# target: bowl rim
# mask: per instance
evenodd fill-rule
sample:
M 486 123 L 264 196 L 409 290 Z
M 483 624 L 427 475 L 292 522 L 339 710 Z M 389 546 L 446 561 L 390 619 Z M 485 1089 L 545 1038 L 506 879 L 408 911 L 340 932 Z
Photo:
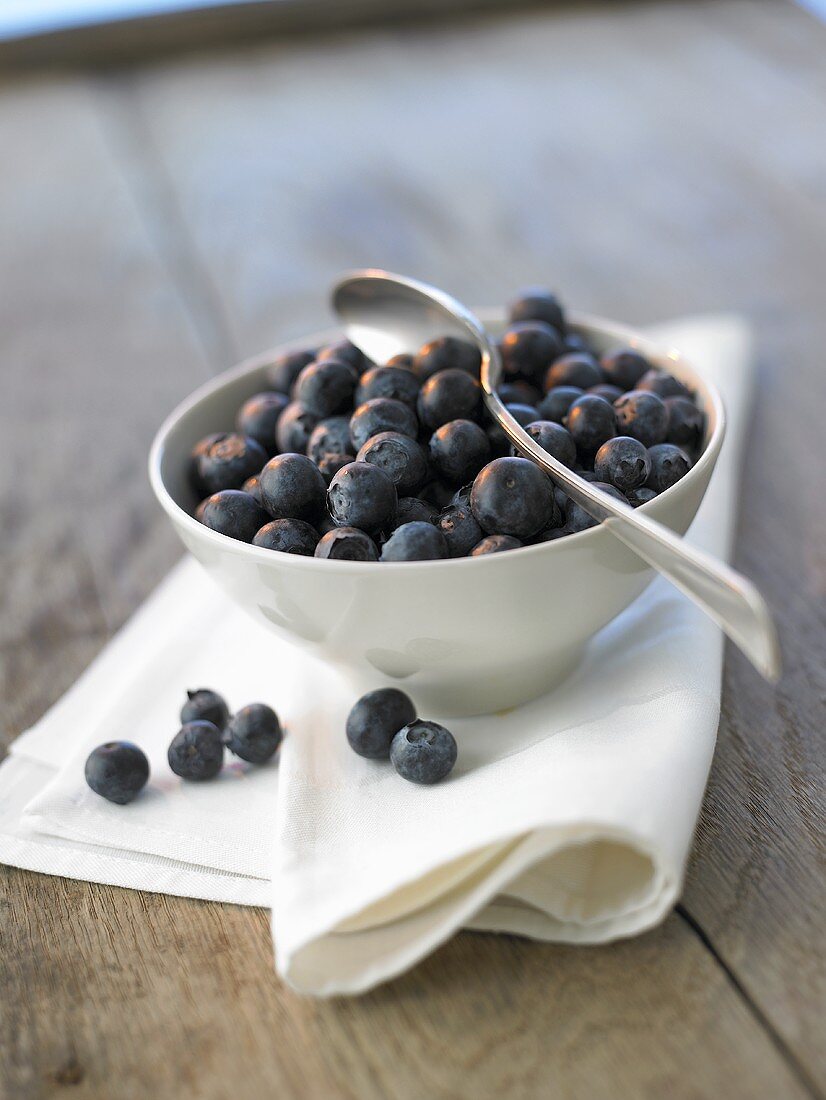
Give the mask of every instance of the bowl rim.
M 150 485 L 160 505 L 172 521 L 190 532 L 194 538 L 203 540 L 226 552 L 245 557 L 250 561 L 293 569 L 322 568 L 327 572 L 341 570 L 350 573 L 366 570 L 375 575 L 377 563 L 318 558 L 284 553 L 232 539 L 203 525 L 174 499 L 163 481 L 162 466 L 165 446 L 181 420 L 193 409 L 229 384 L 270 364 L 280 356 L 309 347 L 319 347 L 341 338 L 341 329 L 332 328 L 287 341 L 247 358 L 203 383 L 174 407 L 157 430 L 149 451 L 148 470 Z M 567 326 L 574 330 L 592 330 L 618 344 L 638 349 L 658 366 L 668 359 L 678 375 L 684 372 L 703 398 L 711 433 L 701 454 L 684 478 L 652 500 L 639 507 L 644 510 L 656 509 L 661 501 L 716 462 L 725 435 L 727 423 L 724 404 L 717 388 L 675 347 L 665 347 L 633 327 L 589 313 L 570 312 Z M 383 562 L 380 574 L 385 575 L 388 567 L 409 570 L 415 567 L 427 569 L 455 568 L 472 561 L 484 563 L 490 568 L 501 568 L 516 553 L 522 562 L 528 554 L 552 554 L 600 535 L 602 524 L 558 539 L 523 547 L 503 554 L 403 562 Z M 474 311 L 484 325 L 499 326 L 507 321 L 501 308 L 487 308 Z

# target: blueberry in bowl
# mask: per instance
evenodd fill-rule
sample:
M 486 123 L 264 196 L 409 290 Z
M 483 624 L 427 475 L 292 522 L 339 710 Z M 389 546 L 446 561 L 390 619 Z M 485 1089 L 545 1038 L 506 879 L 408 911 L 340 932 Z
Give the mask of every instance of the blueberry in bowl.
M 149 463 L 153 489 L 184 543 L 231 598 L 266 626 L 321 657 L 348 678 L 354 688 L 399 687 L 411 693 L 422 713 L 441 715 L 484 713 L 515 705 L 544 692 L 576 665 L 589 638 L 638 596 L 653 572 L 605 528 L 590 521 L 534 464 L 517 455 L 478 399 L 478 352 L 435 331 L 427 347 L 372 364 L 329 331 L 251 359 L 205 385 L 174 411 L 156 436 Z M 718 393 L 687 362 L 619 324 L 565 312 L 563 329 L 553 323 L 559 299 L 532 290 L 510 320 L 501 312 L 480 315 L 493 336 L 501 339 L 516 325 L 535 325 L 511 341 L 513 376 L 502 384 L 510 408 L 541 446 L 567 460 L 576 472 L 682 534 L 700 505 L 722 443 L 725 419 Z M 238 423 L 264 437 L 267 417 L 280 406 L 271 450 L 237 431 Z M 302 402 L 295 399 L 296 383 L 308 365 L 334 364 L 305 374 Z M 201 503 L 216 494 L 223 494 L 209 509 Z

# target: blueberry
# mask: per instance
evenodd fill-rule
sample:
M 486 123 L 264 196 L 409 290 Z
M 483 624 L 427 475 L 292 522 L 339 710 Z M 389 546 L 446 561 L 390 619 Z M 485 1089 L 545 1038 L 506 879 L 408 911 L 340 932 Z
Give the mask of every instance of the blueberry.
M 564 529 L 567 533 L 576 533 L 598 525 L 598 521 L 592 517 L 573 499 L 568 499 L 566 510 Z M 626 503 L 624 496 L 613 486 L 607 483 L 593 482 L 600 490 L 620 501 Z
M 469 505 L 472 488 L 472 481 L 458 488 L 449 501 L 449 505 Z
M 546 392 L 558 386 L 572 386 L 586 390 L 603 382 L 602 372 L 596 360 L 588 353 L 569 353 L 558 358 L 551 364 L 544 376 L 544 387 Z
M 694 447 L 699 443 L 705 428 L 705 415 L 690 398 L 679 396 L 665 398 L 668 417 L 666 436 L 666 441 L 683 447 L 687 446 Z
M 245 493 L 249 494 L 262 509 L 263 507 L 260 492 L 260 477 L 258 473 L 248 478 L 242 485 L 241 490 Z
M 658 493 L 664 492 L 682 478 L 690 470 L 692 463 L 688 456 L 682 449 L 672 443 L 660 443 L 648 449 L 651 463 L 651 470 L 646 484 Z
M 565 425 L 579 448 L 585 451 L 595 451 L 607 440 L 616 434 L 617 418 L 613 406 L 603 398 L 595 395 L 586 394 L 574 401 L 570 407 L 565 421 Z
M 492 461 L 478 474 L 473 484 L 470 501 L 474 517 L 486 534 L 508 534 L 521 539 L 526 539 L 551 524 L 555 506 L 552 483 L 539 467 L 527 459 L 515 457 L 502 457 Z
M 279 452 L 284 453 L 306 453 L 310 435 L 319 421 L 319 417 L 312 413 L 299 402 L 293 401 L 285 409 L 279 418 L 276 428 L 276 445 Z
M 350 452 L 351 442 L 348 416 L 334 416 L 319 421 L 310 434 L 306 448 L 306 454 L 317 465 L 325 454 L 345 454 Z
M 594 356 L 594 352 L 586 337 L 581 333 L 569 331 L 565 334 L 564 341 L 564 349 L 566 353 L 571 352 L 584 352 Z
M 385 366 L 392 367 L 399 367 L 413 371 L 414 367 L 414 355 L 407 353 L 398 353 L 386 361 Z
M 640 379 L 651 369 L 651 365 L 647 359 L 637 351 L 628 347 L 618 347 L 605 354 L 600 361 L 603 373 L 608 382 L 618 386 L 623 393 L 635 388 Z
M 566 325 L 564 311 L 559 299 L 550 291 L 537 287 L 529 287 L 521 290 L 509 306 L 508 316 L 511 323 L 530 321 L 540 321 L 552 326 L 560 332 L 564 332 Z
M 378 550 L 372 538 L 363 531 L 356 527 L 335 527 L 324 534 L 317 544 L 314 555 L 319 558 L 327 559 L 377 562 L 379 558 Z
M 189 476 L 192 487 L 199 496 L 203 496 L 206 490 L 202 483 L 198 470 L 200 457 L 207 453 L 212 444 L 223 438 L 226 433 L 211 433 L 198 441 L 192 449 L 190 459 Z
M 600 482 L 608 482 L 623 493 L 643 485 L 651 472 L 651 462 L 645 445 L 636 439 L 628 436 L 616 436 L 602 445 L 595 455 L 594 471 Z
M 286 395 L 290 394 L 293 386 L 299 374 L 304 367 L 315 359 L 315 352 L 310 350 L 302 350 L 284 354 L 278 357 L 267 370 L 267 380 L 272 389 Z
M 465 419 L 457 419 L 448 422 L 439 427 L 431 437 L 429 444 L 430 457 L 434 467 L 441 478 L 454 485 L 460 485 L 473 479 L 490 457 L 490 443 L 486 431 L 475 422 Z
M 277 715 L 271 707 L 262 703 L 252 703 L 240 709 L 230 719 L 226 734 L 226 745 L 233 754 L 252 764 L 264 764 L 274 755 L 283 738 L 282 729 Z
M 539 404 L 542 395 L 537 387 L 521 379 L 501 383 L 496 392 L 503 404 L 521 404 L 535 407 Z
M 434 505 L 439 512 L 450 504 L 454 493 L 454 485 L 437 478 L 426 484 L 420 491 L 420 497 L 424 500 Z
M 149 775 L 149 764 L 146 756 L 138 746 L 128 741 L 111 741 L 96 747 L 88 757 L 85 766 L 85 778 L 88 785 L 95 793 L 112 802 L 123 805 L 131 801 L 147 783 Z
M 527 433 L 540 447 L 566 466 L 572 469 L 577 456 L 576 445 L 569 431 L 561 425 L 552 421 L 538 420 L 528 425 L 525 429 Z
M 648 447 L 664 441 L 668 423 L 668 411 L 662 399 L 652 391 L 632 390 L 622 395 L 614 404 L 618 430 L 621 434 L 633 437 Z
M 501 354 L 504 378 L 508 380 L 523 379 L 529 382 L 540 382 L 549 364 L 562 353 L 562 339 L 556 329 L 541 321 L 526 321 L 516 323 L 504 333 L 501 343 Z
M 253 539 L 253 545 L 275 551 L 302 556 L 313 556 L 319 539 L 318 533 L 315 528 L 304 520 L 283 518 L 274 520 L 262 526 Z
M 589 388 L 587 392 L 600 396 L 612 403 L 622 396 L 623 390 L 618 386 L 607 383 L 603 383 Z
M 415 494 L 427 481 L 429 474 L 429 465 L 426 451 L 416 440 L 397 432 L 387 431 L 373 436 L 362 446 L 357 455 L 357 461 L 371 463 L 385 472 L 394 484 L 399 495 L 408 496 Z
M 186 722 L 170 743 L 167 756 L 169 765 L 173 772 L 184 779 L 199 780 L 213 779 L 220 771 L 223 763 L 224 749 L 220 730 L 212 723 L 203 719 Z
M 354 368 L 358 375 L 373 366 L 372 362 L 350 340 L 342 339 L 321 349 L 316 357 L 318 361 L 333 359 L 343 362 Z
M 236 427 L 240 433 L 255 440 L 270 456 L 276 452 L 276 427 L 279 417 L 290 402 L 284 394 L 275 392 L 259 393 L 250 398 L 241 406 L 236 419 Z
M 390 747 L 394 737 L 400 730 L 416 720 L 416 710 L 410 698 L 403 692 L 394 688 L 381 688 L 363 695 L 350 710 L 346 723 L 346 734 L 349 745 L 358 755 L 371 759 L 387 759 L 390 754 Z
M 422 346 L 413 362 L 413 369 L 420 380 L 424 381 L 439 372 L 448 369 L 456 369 L 464 371 L 475 377 L 479 376 L 481 364 L 481 356 L 477 347 L 470 342 L 451 336 L 446 336 L 431 341 Z
M 205 494 L 209 495 L 224 489 L 238 489 L 248 477 L 259 472 L 268 458 L 267 452 L 254 440 L 238 433 L 223 433 L 215 438 L 197 460 L 197 476 Z
M 393 431 L 417 439 L 419 426 L 415 413 L 403 402 L 390 398 L 374 398 L 357 407 L 350 420 L 350 430 L 352 442 L 357 452 L 372 436 L 387 431 Z
M 401 401 L 415 410 L 421 381 L 412 370 L 400 366 L 386 365 L 373 368 L 361 375 L 354 399 L 357 406 L 375 398 L 390 398 Z
M 656 491 L 647 486 L 641 486 L 631 490 L 626 493 L 626 498 L 629 504 L 635 508 L 647 503 L 658 495 Z
M 488 535 L 477 543 L 470 551 L 470 556 L 482 556 L 514 549 L 518 549 L 524 545 L 520 540 L 512 536 L 506 535 Z
M 497 422 L 490 423 L 486 430 L 490 444 L 491 454 L 496 457 L 501 457 L 510 454 L 511 442 Z M 516 403 L 518 404 L 507 404 L 506 409 L 523 428 L 540 418 L 539 410 L 535 407 Z
M 415 561 L 448 558 L 449 554 L 447 542 L 441 530 L 429 522 L 413 521 L 401 525 L 395 529 L 382 548 L 381 560 L 387 562 Z
M 476 419 L 481 411 L 482 391 L 479 382 L 468 373 L 460 369 L 453 368 L 440 371 L 426 380 L 420 391 L 417 404 L 418 416 L 423 426 L 431 431 L 452 420 L 459 419 Z
M 539 418 L 561 423 L 567 414 L 572 403 L 586 392 L 582 388 L 573 386 L 557 386 L 549 390 L 539 403 L 538 410 Z
M 462 557 L 468 555 L 472 549 L 483 537 L 482 529 L 473 515 L 469 504 L 450 505 L 442 512 L 437 521 L 437 526 L 444 536 L 450 557 Z
M 358 377 L 351 365 L 334 358 L 329 358 L 306 365 L 298 376 L 295 386 L 294 396 L 305 408 L 318 417 L 328 417 L 352 407 L 353 397 Z
M 346 465 L 356 460 L 355 455 L 348 453 L 326 453 L 319 458 L 317 465 L 325 481 L 325 485 L 329 485 L 336 473 Z
M 411 496 L 399 498 L 396 519 L 396 527 L 408 522 L 417 521 L 436 523 L 440 511 L 432 504 L 420 498 Z
M 315 465 L 306 455 L 288 453 L 279 455 L 269 461 L 260 474 L 261 494 L 265 508 L 272 518 L 311 519 L 324 508 L 326 486 L 323 476 Z
M 434 722 L 416 719 L 398 731 L 391 742 L 390 751 L 390 760 L 397 773 L 409 781 L 421 784 L 433 784 L 443 779 L 450 773 L 457 759 L 457 744 L 452 734 L 444 727 Z
M 637 384 L 637 389 L 652 392 L 663 398 L 675 396 L 690 397 L 690 392 L 684 384 L 663 370 L 653 368 L 644 374 Z
M 356 527 L 371 534 L 388 529 L 393 525 L 397 504 L 397 493 L 392 481 L 385 472 L 373 464 L 356 461 L 345 466 L 334 476 L 327 494 L 329 511 L 337 526 Z
M 182 725 L 195 721 L 206 721 L 211 723 L 221 730 L 225 728 L 229 718 L 229 709 L 223 697 L 212 689 L 205 689 L 187 690 L 187 701 L 183 706 L 180 712 L 180 720 Z
M 268 516 L 252 495 L 241 490 L 226 489 L 213 494 L 200 503 L 195 513 L 195 518 L 210 529 L 243 542 L 250 542 L 260 527 L 267 522 Z

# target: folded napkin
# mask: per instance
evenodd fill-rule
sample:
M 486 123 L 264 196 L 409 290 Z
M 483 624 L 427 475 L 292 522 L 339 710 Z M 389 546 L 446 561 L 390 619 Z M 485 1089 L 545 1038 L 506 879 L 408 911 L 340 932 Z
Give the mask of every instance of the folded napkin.
M 429 789 L 406 784 L 386 764 L 359 759 L 347 747 L 342 730 L 353 694 L 335 673 L 246 618 L 189 559 L 179 565 L 64 698 L 30 731 L 19 738 L 0 770 L 0 863 L 118 885 L 245 904 L 272 904 L 277 970 L 292 986 L 307 993 L 358 993 L 403 971 L 461 927 L 512 932 L 547 940 L 593 944 L 643 931 L 664 918 L 677 897 L 713 751 L 719 708 L 722 647 L 720 632 L 661 578 L 594 640 L 581 667 L 553 693 L 510 714 L 449 721 L 459 744 L 459 763 L 448 781 Z M 751 374 L 748 331 L 733 317 L 697 318 L 652 330 L 657 340 L 680 348 L 724 392 L 730 432 L 690 539 L 717 555 L 728 554 L 733 529 L 738 467 L 746 428 Z M 288 730 L 278 763 L 259 768 L 233 762 L 213 784 L 183 784 L 170 771 L 164 758 L 186 687 L 215 686 L 235 707 L 257 699 L 275 704 Z M 91 793 L 83 781 L 83 762 L 94 744 L 121 737 L 139 742 L 151 758 L 152 785 L 127 807 L 113 806 Z

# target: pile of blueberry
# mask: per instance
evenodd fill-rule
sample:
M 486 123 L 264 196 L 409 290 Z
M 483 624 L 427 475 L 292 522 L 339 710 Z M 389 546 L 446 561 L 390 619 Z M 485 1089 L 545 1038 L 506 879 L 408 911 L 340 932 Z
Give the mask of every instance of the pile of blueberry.
M 373 364 L 349 341 L 281 356 L 269 369 L 269 389 L 248 399 L 238 411 L 235 431 L 205 437 L 193 449 L 190 478 L 200 499 L 195 516 L 213 530 L 260 547 L 293 554 L 360 561 L 401 561 L 485 555 L 581 532 L 595 523 L 579 505 L 567 498 L 533 462 L 515 455 L 506 437 L 483 406 L 478 349 L 454 337 L 442 337 L 423 346 L 416 355 L 399 355 L 382 365 Z M 620 346 L 599 358 L 581 334 L 568 328 L 562 306 L 552 293 L 534 288 L 522 293 L 510 306 L 510 325 L 500 343 L 504 372 L 498 395 L 537 444 L 584 478 L 635 507 L 656 497 L 689 472 L 703 439 L 706 418 L 685 384 L 653 365 L 636 349 Z
M 215 778 L 223 767 L 225 747 L 242 760 L 252 764 L 264 764 L 274 755 L 283 738 L 282 728 L 274 710 L 262 702 L 250 704 L 231 715 L 225 700 L 210 688 L 187 692 L 188 699 L 180 712 L 181 728 L 168 747 L 168 763 L 173 772 L 182 778 L 190 780 L 205 780 Z M 85 776 L 88 785 L 94 792 L 115 803 L 127 804 L 142 790 L 149 778 L 149 763 L 144 751 L 129 741 L 113 741 L 101 745 L 94 749 L 86 761 Z
M 398 774 L 409 781 L 429 785 L 439 782 L 449 774 L 457 760 L 457 744 L 452 734 L 444 727 L 435 722 L 419 719 L 411 699 L 403 692 L 394 688 L 384 688 L 369 692 L 358 700 L 349 713 L 346 724 L 346 735 L 351 748 L 358 754 L 369 759 L 389 759 Z

